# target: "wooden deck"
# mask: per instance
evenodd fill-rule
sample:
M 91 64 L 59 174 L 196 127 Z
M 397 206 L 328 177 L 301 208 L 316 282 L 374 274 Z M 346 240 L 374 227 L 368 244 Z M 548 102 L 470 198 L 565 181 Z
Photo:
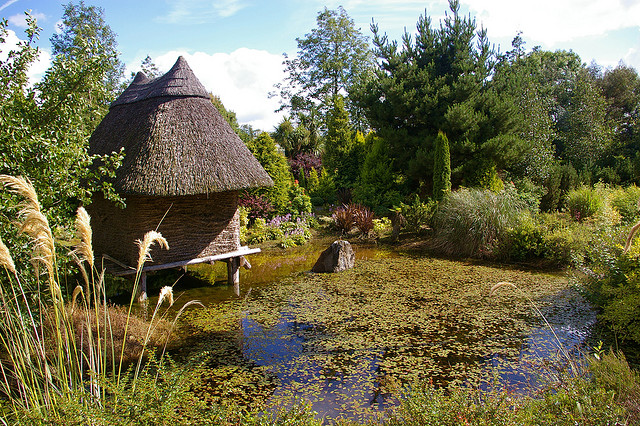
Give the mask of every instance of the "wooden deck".
M 230 252 L 215 255 L 192 259 L 161 264 L 154 264 L 143 267 L 140 274 L 139 289 L 138 299 L 142 301 L 147 298 L 146 277 L 147 273 L 166 269 L 187 267 L 189 265 L 204 263 L 212 264 L 217 261 L 223 261 L 227 262 L 228 281 L 230 285 L 234 285 L 237 294 L 239 294 L 239 267 L 242 266 L 249 270 L 251 266 L 244 256 L 261 252 L 261 248 L 250 248 L 247 246 L 242 246 L 237 250 Z M 137 269 L 103 253 L 102 259 L 105 270 L 109 273 L 115 276 L 129 276 L 137 274 Z

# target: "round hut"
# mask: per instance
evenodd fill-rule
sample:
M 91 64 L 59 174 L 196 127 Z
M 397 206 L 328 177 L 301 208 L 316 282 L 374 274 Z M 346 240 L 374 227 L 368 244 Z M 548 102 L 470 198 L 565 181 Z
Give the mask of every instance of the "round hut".
M 122 209 L 97 194 L 88 209 L 92 217 L 94 249 L 97 257 L 110 260 L 104 264 L 123 274 L 137 265 L 138 253 L 137 241 L 149 230 L 158 230 L 169 242 L 170 250 L 154 250 L 146 269 L 159 269 L 227 257 L 239 259 L 242 254 L 239 237 L 238 192 L 247 188 L 273 185 L 270 177 L 213 105 L 209 94 L 190 68 L 184 58 L 180 57 L 170 71 L 157 79 L 150 79 L 140 72 L 118 99 L 111 104 L 109 111 L 92 135 L 89 142 L 91 154 L 107 154 L 124 148 L 125 158 L 113 181 L 114 189 L 126 199 L 126 208 Z

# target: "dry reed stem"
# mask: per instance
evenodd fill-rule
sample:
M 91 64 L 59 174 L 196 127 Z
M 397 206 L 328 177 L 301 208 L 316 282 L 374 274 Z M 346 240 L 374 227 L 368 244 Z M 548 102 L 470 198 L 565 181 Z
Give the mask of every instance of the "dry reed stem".
M 11 272 L 15 274 L 16 272 L 15 265 L 11 255 L 7 247 L 4 243 L 0 237 L 0 264 L 6 268 Z
M 625 254 L 630 249 L 633 237 L 640 228 L 640 222 L 638 222 L 632 227 L 628 236 L 626 242 L 624 249 Z
M 549 329 L 552 333 L 558 345 L 560 350 L 565 358 L 571 366 L 574 374 L 577 374 L 578 369 L 574 362 L 569 355 L 554 329 L 543 314 L 532 300 L 518 286 L 510 282 L 504 281 L 493 285 L 490 292 L 490 296 L 493 296 L 499 288 L 508 286 L 518 291 L 522 294 L 532 307 L 537 314 L 541 317 L 545 324 Z
M 148 231 L 144 236 L 142 240 L 137 240 L 136 243 L 139 247 L 139 255 L 137 267 L 137 270 L 140 271 L 146 261 L 152 261 L 150 254 L 151 245 L 155 242 L 161 247 L 163 247 L 168 250 L 169 246 L 167 240 L 159 232 L 155 231 Z

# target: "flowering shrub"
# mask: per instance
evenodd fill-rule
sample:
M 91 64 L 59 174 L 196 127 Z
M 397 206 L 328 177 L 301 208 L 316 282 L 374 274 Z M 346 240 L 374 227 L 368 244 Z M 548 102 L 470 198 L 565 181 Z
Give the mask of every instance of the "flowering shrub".
M 310 224 L 313 220 L 313 216 L 309 214 L 294 218 L 291 214 L 280 216 L 276 216 L 268 221 L 262 218 L 256 219 L 253 226 L 247 231 L 247 243 L 252 244 L 268 241 L 278 241 L 278 245 L 283 248 L 286 248 L 305 244 L 311 237 Z

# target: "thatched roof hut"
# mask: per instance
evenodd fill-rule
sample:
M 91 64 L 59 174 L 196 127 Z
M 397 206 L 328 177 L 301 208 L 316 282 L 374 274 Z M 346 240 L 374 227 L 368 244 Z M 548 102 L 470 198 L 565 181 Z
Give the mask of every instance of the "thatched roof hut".
M 108 154 L 124 147 L 125 158 L 113 182 L 115 190 L 126 198 L 127 207 L 123 210 L 98 196 L 89 207 L 94 231 L 94 247 L 97 255 L 106 254 L 125 264 L 135 266 L 138 252 L 134 242 L 150 230 L 157 229 L 168 239 L 170 251 L 156 250 L 152 255 L 155 263 L 166 263 L 214 255 L 239 249 L 239 226 L 237 210 L 238 191 L 247 188 L 273 185 L 272 180 L 214 106 L 207 91 L 193 73 L 184 58 L 180 57 L 170 71 L 157 79 L 150 79 L 140 72 L 131 84 L 111 106 L 108 113 L 90 138 L 90 154 Z

